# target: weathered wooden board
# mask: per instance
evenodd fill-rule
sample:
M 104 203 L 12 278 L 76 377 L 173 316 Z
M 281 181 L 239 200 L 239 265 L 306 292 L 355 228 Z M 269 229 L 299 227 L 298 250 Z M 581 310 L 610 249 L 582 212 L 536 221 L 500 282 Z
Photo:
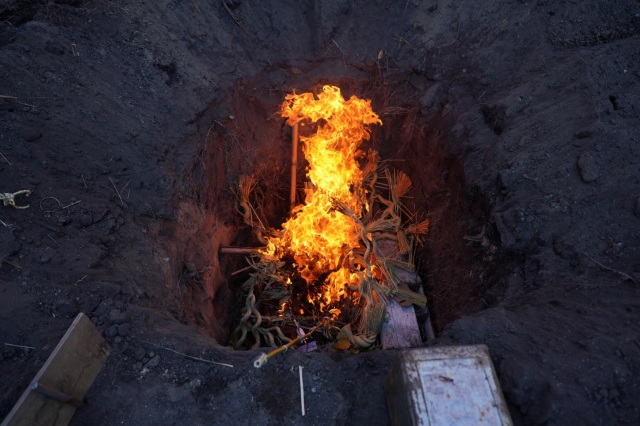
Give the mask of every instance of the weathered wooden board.
M 402 348 L 408 348 L 420 346 L 422 343 L 418 323 L 413 305 L 407 307 L 403 307 L 394 299 L 389 299 L 386 308 L 386 319 L 380 332 L 380 336 L 383 349 Z
M 33 380 L 31 386 L 26 390 L 0 426 L 23 426 L 50 425 L 63 426 L 68 424 L 76 409 L 73 404 L 65 403 L 43 394 L 33 389 L 35 383 L 42 387 L 69 396 L 72 400 L 83 401 L 87 391 L 95 379 L 111 351 L 109 346 L 92 323 L 84 314 L 79 313 L 61 340 Z
M 412 425 L 439 426 L 457 425 L 464 426 L 488 425 L 495 426 L 509 426 L 512 422 L 490 358 L 488 348 L 484 345 L 466 346 L 434 347 L 407 350 L 402 352 L 395 361 L 385 386 L 386 395 L 392 424 L 405 426 Z
M 395 299 L 390 298 L 386 307 L 386 319 L 380 332 L 380 337 L 383 349 L 404 348 L 409 348 L 418 346 L 422 343 L 414 306 L 404 307 L 399 304 Z M 377 250 L 383 256 L 391 258 L 402 257 L 398 255 L 398 248 L 397 241 L 389 239 L 381 239 L 377 241 Z M 421 284 L 421 280 L 417 273 L 408 271 L 399 268 L 396 272 L 401 284 L 412 285 Z

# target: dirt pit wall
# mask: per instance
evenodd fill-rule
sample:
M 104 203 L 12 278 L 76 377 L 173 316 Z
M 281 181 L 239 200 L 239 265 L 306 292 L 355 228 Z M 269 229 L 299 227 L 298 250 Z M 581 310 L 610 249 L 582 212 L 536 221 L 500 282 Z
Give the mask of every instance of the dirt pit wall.
M 167 287 L 177 287 L 183 304 L 180 317 L 225 344 L 229 341 L 229 330 L 239 316 L 243 298 L 239 289 L 241 282 L 231 274 L 247 266 L 242 256 L 217 254 L 221 245 L 252 247 L 260 245 L 242 218 L 239 206 L 238 181 L 242 175 L 252 175 L 256 181 L 254 192 L 256 215 L 268 226 L 277 228 L 287 218 L 291 165 L 291 130 L 278 112 L 285 95 L 295 90 L 319 93 L 323 84 L 338 85 L 346 97 L 355 96 L 372 100 L 372 105 L 383 121 L 383 126 L 373 126 L 371 139 L 360 148 L 378 150 L 383 166 L 404 171 L 411 177 L 413 185 L 405 201 L 408 210 L 431 221 L 431 231 L 416 249 L 416 257 L 429 299 L 434 322 L 439 329 L 461 316 L 483 307 L 479 294 L 476 274 L 488 269 L 486 258 L 467 246 L 472 237 L 469 233 L 483 223 L 487 207 L 477 186 L 467 182 L 462 161 L 451 153 L 455 141 L 448 130 L 449 120 L 442 118 L 444 92 L 433 93 L 434 99 L 422 100 L 415 95 L 434 85 L 425 78 L 396 76 L 386 81 L 381 74 L 380 64 L 326 76 L 329 65 L 322 63 L 306 69 L 303 76 L 282 78 L 280 74 L 267 71 L 251 79 L 238 82 L 225 98 L 227 103 L 213 107 L 196 120 L 196 127 L 208 130 L 202 139 L 187 141 L 197 147 L 196 154 L 175 197 L 179 212 L 178 224 L 169 224 L 171 241 L 161 232 L 158 237 L 173 250 L 170 257 L 175 260 L 167 272 Z M 477 242 L 490 258 L 497 248 L 489 243 L 492 230 L 484 230 Z M 306 165 L 300 152 L 298 188 L 304 185 Z

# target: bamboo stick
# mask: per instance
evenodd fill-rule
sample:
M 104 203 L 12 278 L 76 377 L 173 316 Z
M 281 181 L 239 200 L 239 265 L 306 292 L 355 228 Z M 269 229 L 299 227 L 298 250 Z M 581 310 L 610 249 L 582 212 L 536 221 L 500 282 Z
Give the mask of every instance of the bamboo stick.
M 299 132 L 298 134 L 299 127 L 297 122 L 293 127 L 292 134 L 292 154 L 291 167 L 292 165 L 291 174 L 291 178 L 290 201 L 290 211 L 295 207 L 296 199 L 296 190 L 297 168 L 297 159 Z
M 252 266 L 248 266 L 243 268 L 242 268 L 231 273 L 231 276 L 235 276 L 252 269 L 254 268 Z
M 256 254 L 260 252 L 265 247 L 239 247 L 221 246 L 219 249 L 219 254 Z
M 299 372 L 300 386 L 301 406 L 301 412 L 302 416 L 305 416 L 305 409 L 304 396 L 304 392 L 303 373 L 302 374 L 303 367 L 299 365 Z
M 324 320 L 310 330 L 305 334 L 300 336 L 284 345 L 277 348 L 273 350 L 268 353 L 262 353 L 259 357 L 254 360 L 254 368 L 260 368 L 266 364 L 268 360 L 277 355 L 281 353 L 286 352 L 289 348 L 305 339 L 321 327 L 324 324 Z

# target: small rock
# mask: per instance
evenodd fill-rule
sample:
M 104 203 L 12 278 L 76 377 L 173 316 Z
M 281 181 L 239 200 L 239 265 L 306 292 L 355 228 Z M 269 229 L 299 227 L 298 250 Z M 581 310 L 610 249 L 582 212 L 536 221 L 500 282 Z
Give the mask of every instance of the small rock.
M 140 361 L 144 359 L 146 354 L 146 350 L 144 348 L 140 347 L 138 347 L 135 351 L 134 356 L 136 360 Z
M 55 55 L 64 55 L 66 51 L 66 49 L 64 45 L 60 42 L 56 40 L 50 40 L 45 43 L 44 47 L 46 51 Z
M 590 129 L 582 129 L 584 130 L 580 130 L 574 133 L 574 138 L 579 139 L 584 139 L 589 137 L 593 135 L 593 131 Z
M 42 255 L 37 259 L 38 263 L 43 264 L 49 263 L 51 261 L 51 257 L 45 254 Z
M 30 142 L 34 142 L 42 138 L 42 133 L 39 131 L 33 129 L 25 128 L 20 132 L 21 136 L 25 141 Z
M 582 153 L 578 158 L 577 163 L 581 176 L 582 180 L 586 183 L 594 181 L 598 179 L 599 175 L 598 166 L 595 157 L 590 153 Z
M 118 334 L 123 337 L 127 337 L 130 333 L 130 329 L 128 324 L 120 324 L 118 327 Z
M 109 322 L 112 324 L 121 324 L 126 322 L 128 318 L 127 312 L 123 312 L 117 309 L 113 309 L 109 314 Z
M 122 337 L 118 336 L 117 335 L 114 339 L 114 343 L 116 344 L 120 344 L 118 343 L 122 342 Z
M 152 368 L 158 366 L 160 362 L 160 355 L 156 355 L 148 361 L 145 365 L 146 368 Z
M 70 318 L 75 316 L 78 311 L 76 303 L 73 299 L 61 299 L 56 302 L 56 311 L 61 315 L 66 318 Z
M 92 216 L 87 214 L 80 214 L 78 217 L 78 224 L 82 227 L 87 227 L 91 225 L 93 223 Z
M 71 218 L 67 216 L 60 216 L 59 218 L 58 216 L 57 222 L 59 225 L 63 225 L 63 226 L 68 224 L 71 222 Z
M 117 336 L 118 332 L 118 327 L 115 325 L 113 325 L 107 329 L 105 335 L 109 338 L 113 338 Z
M 108 231 L 113 231 L 116 226 L 116 222 L 115 219 L 111 218 L 109 218 L 104 221 L 102 225 L 105 230 Z
M 109 299 L 104 299 L 106 300 L 102 300 L 97 308 L 94 312 L 94 316 L 101 317 L 107 314 L 111 309 L 113 305 L 113 300 Z

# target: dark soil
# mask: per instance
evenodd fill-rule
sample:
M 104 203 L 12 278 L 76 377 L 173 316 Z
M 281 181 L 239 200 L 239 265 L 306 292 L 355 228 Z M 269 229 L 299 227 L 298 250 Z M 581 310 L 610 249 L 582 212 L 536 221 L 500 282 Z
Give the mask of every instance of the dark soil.
M 237 282 L 230 274 L 246 265 L 241 258 L 217 256 L 219 246 L 255 244 L 236 210 L 232 189 L 243 172 L 259 175 L 260 215 L 277 227 L 286 209 L 290 131 L 276 111 L 290 90 L 317 90 L 323 83 L 340 84 L 345 94 L 369 98 L 383 121 L 368 146 L 414 179 L 411 207 L 429 217 L 433 227 L 417 255 L 440 344 L 488 344 L 515 424 L 640 424 L 640 61 L 640 3 L 636 1 L 458 1 L 246 2 L 153 1 L 149 2 L 3 0 L 0 9 L 0 193 L 31 189 L 32 196 L 15 200 L 30 207 L 21 211 L 1 205 L 0 253 L 0 418 L 8 413 L 79 311 L 87 313 L 114 349 L 87 396 L 89 404 L 76 412 L 71 424 L 388 424 L 383 384 L 396 352 L 375 350 L 360 354 L 288 352 L 258 371 L 251 364 L 260 351 L 235 351 L 227 347 L 238 311 Z M 300 416 L 298 365 L 304 366 L 307 416 Z M 153 345 L 232 365 L 232 368 L 195 361 Z

